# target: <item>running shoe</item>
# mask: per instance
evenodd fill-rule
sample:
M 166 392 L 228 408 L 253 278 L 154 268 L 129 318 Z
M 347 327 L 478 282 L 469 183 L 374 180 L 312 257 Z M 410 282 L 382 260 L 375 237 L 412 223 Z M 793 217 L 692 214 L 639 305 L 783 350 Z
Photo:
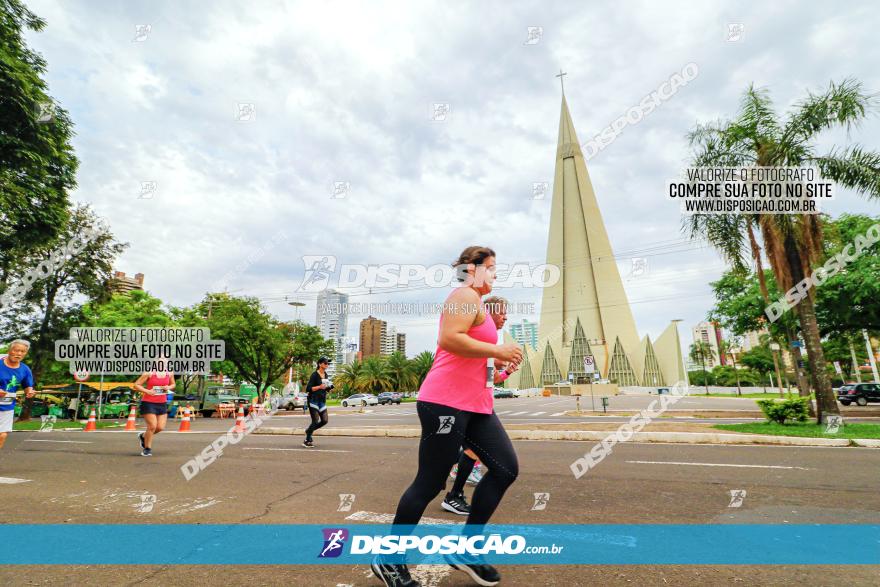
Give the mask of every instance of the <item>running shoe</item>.
M 483 477 L 483 471 L 482 473 L 481 462 L 477 461 L 474 466 L 469 476 L 468 475 L 467 483 L 474 485 L 477 485 Z
M 381 558 L 377 556 L 373 560 L 371 564 L 371 569 L 376 576 L 381 579 L 386 587 L 421 587 L 420 583 L 412 578 L 406 565 L 400 564 L 388 564 L 383 562 Z
M 457 495 L 450 492 L 446 494 L 444 501 L 440 505 L 446 510 L 459 515 L 468 515 L 470 512 L 470 507 L 463 493 Z
M 472 580 L 479 585 L 489 587 L 496 585 L 500 582 L 500 575 L 496 569 L 490 565 L 486 564 L 480 559 L 474 556 L 454 554 L 445 557 L 450 566 L 469 575 Z
M 304 442 L 303 440 L 302 446 L 306 448 L 313 448 L 314 446 L 314 444 L 312 440 L 305 440 Z
M 152 452 L 150 448 L 144 448 L 141 453 L 141 456 L 152 456 Z
M 139 443 L 143 451 L 145 449 L 144 434 L 143 432 L 142 432 L 138 434 Z

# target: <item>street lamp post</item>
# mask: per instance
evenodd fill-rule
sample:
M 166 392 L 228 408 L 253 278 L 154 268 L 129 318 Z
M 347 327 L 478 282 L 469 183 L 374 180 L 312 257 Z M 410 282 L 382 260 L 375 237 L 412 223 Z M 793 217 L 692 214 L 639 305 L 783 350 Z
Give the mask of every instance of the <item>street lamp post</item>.
M 296 308 L 295 316 L 294 329 L 294 336 L 296 333 L 296 324 L 300 318 L 300 308 L 305 306 L 305 303 L 298 301 L 289 301 L 287 304 Z M 288 384 L 293 386 L 293 368 L 291 363 L 289 370 Z

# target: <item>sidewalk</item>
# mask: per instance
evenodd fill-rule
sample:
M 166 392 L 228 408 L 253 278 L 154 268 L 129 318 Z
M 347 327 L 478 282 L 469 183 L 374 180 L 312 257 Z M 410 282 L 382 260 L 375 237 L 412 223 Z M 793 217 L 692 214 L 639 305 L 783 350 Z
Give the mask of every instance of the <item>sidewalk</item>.
M 762 435 L 713 430 L 710 424 L 662 423 L 652 422 L 641 432 L 633 433 L 631 438 L 621 442 L 648 442 L 694 444 L 763 445 L 792 446 L 860 447 L 880 448 L 880 439 L 841 439 Z M 593 441 L 601 441 L 617 430 L 622 423 L 607 423 L 510 425 L 505 428 L 512 440 Z M 317 436 L 393 437 L 398 438 L 420 438 L 421 429 L 410 426 L 395 426 L 334 428 L 329 426 L 321 429 Z M 303 436 L 305 428 L 284 428 L 265 426 L 255 429 L 254 434 Z M 693 431 L 701 426 L 703 431 Z

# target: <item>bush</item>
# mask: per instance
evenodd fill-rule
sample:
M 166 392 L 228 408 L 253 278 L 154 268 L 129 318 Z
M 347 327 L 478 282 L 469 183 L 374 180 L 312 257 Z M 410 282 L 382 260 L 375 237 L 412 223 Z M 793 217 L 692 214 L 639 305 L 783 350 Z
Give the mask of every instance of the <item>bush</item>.
M 787 420 L 793 420 L 803 422 L 807 420 L 808 416 L 808 398 L 802 398 L 798 397 L 780 401 L 768 399 L 755 400 L 768 420 L 784 425 Z

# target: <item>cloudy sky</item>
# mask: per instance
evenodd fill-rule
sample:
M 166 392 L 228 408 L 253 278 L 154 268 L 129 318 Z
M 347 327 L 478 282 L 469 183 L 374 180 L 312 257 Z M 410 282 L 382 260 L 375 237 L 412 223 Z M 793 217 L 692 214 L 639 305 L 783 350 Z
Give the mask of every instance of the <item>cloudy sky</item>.
M 30 0 L 28 6 L 49 24 L 27 41 L 48 60 L 51 93 L 76 122 L 75 147 L 81 163 L 75 200 L 91 203 L 129 248 L 118 261 L 118 270 L 145 273 L 147 291 L 176 306 L 195 303 L 211 288 L 260 297 L 279 318 L 295 315 L 284 296 L 306 302 L 300 317 L 315 322 L 315 295 L 296 294 L 304 273 L 303 255 L 333 255 L 339 264 L 449 264 L 467 244 L 488 244 L 498 252 L 499 262 L 544 261 L 551 200 L 533 200 L 533 183 L 552 182 L 560 106 L 559 69 L 567 72 L 564 91 L 582 144 L 688 63 L 697 63 L 700 75 L 587 163 L 640 333 L 656 337 L 672 318 L 683 318 L 688 327 L 704 318 L 713 301 L 708 284 L 724 270 L 718 255 L 681 237 L 679 208 L 663 198 L 664 182 L 677 175 L 689 156 L 683 136 L 694 124 L 732 116 L 748 83 L 769 88 L 780 112 L 833 81 L 855 76 L 871 91 L 880 90 L 877 10 L 869 3 L 739 2 L 735 5 L 643 2 L 546 3 L 530 2 L 212 2 L 86 2 Z M 435 345 L 436 317 L 381 316 L 408 334 L 408 355 Z M 350 301 L 442 302 L 448 289 L 370 292 L 358 287 Z M 880 126 L 875 115 L 860 128 L 819 138 L 827 147 L 853 141 L 880 149 Z M 880 214 L 880 205 L 843 191 L 824 211 Z M 541 304 L 539 288 L 504 291 L 512 300 Z M 632 257 L 647 258 L 648 274 L 631 278 Z M 432 120 L 433 104 L 449 104 L 446 120 Z M 332 197 L 337 182 L 350 187 L 343 197 Z M 253 105 L 250 120 L 241 120 L 242 105 Z M 541 27 L 542 35 L 528 40 L 528 27 Z M 350 335 L 363 315 L 350 318 Z

